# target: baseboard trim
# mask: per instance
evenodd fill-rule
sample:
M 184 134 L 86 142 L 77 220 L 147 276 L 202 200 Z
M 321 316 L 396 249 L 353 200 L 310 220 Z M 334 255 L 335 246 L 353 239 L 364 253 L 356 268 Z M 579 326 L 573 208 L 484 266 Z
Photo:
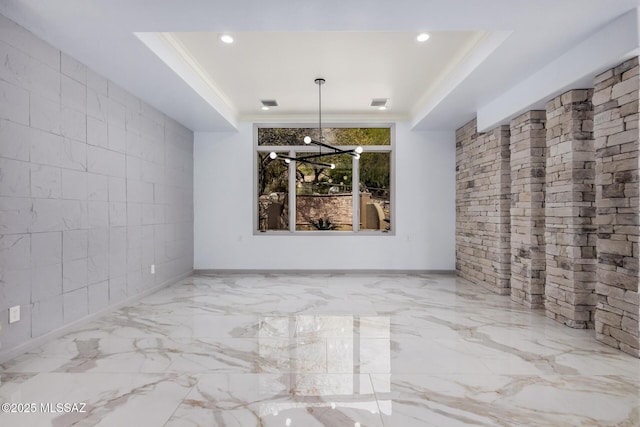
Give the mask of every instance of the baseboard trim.
M 195 269 L 193 274 L 201 276 L 220 275 L 262 274 L 260 275 L 277 274 L 364 274 L 369 275 L 398 274 L 421 275 L 456 275 L 456 270 L 417 270 L 403 269 L 391 270 L 369 269 Z
M 60 337 L 72 331 L 80 326 L 97 319 L 109 313 L 126 306 L 130 305 L 151 294 L 159 290 L 185 278 L 193 275 L 193 271 L 182 274 L 166 281 L 161 284 L 145 290 L 138 294 L 129 297 L 115 304 L 106 307 L 96 312 L 65 325 L 59 328 L 27 341 L 15 347 L 0 352 L 0 363 L 3 363 L 34 349 L 52 340 Z

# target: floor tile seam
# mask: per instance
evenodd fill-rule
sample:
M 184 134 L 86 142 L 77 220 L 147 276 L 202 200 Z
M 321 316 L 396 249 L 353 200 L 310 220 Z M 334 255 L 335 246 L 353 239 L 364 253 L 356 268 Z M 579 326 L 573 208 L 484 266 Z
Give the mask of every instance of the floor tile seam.
M 380 425 L 384 427 L 385 426 L 384 419 L 382 415 L 382 411 L 379 400 L 378 393 L 376 390 L 371 374 L 364 374 L 367 376 L 371 386 L 376 403 L 376 407 L 378 408 L 378 416 L 380 423 Z
M 183 374 L 202 374 L 199 372 L 185 372 L 183 370 L 144 371 L 136 370 L 138 371 L 124 370 L 92 370 L 91 372 L 85 371 L 81 372 L 65 371 L 57 371 L 9 371 L 2 373 L 9 375 L 32 375 L 36 376 L 41 375 L 49 375 L 53 374 L 58 375 L 69 375 L 78 376 L 82 375 L 89 376 L 97 376 L 125 374 L 128 375 L 141 375 L 172 376 Z
M 198 385 L 201 379 L 201 375 L 196 379 L 196 375 L 186 374 L 186 373 L 182 375 L 186 377 L 191 377 L 195 380 L 193 385 L 188 389 L 180 401 L 166 419 L 166 421 L 161 425 L 166 426 L 184 403 L 187 398 L 191 393 Z

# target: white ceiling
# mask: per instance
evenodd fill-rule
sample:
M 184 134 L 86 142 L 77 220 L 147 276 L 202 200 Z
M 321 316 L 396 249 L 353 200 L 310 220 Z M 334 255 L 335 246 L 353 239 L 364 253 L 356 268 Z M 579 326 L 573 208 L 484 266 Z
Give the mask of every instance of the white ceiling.
M 473 50 L 485 33 L 479 32 L 434 32 L 426 43 L 416 41 L 416 32 L 234 32 L 234 44 L 226 44 L 220 41 L 217 33 L 192 33 L 172 33 L 168 35 L 181 46 L 182 55 L 187 56 L 205 73 L 240 119 L 261 120 L 274 117 L 315 116 L 318 110 L 318 88 L 314 81 L 318 76 L 327 80 L 322 87 L 322 111 L 328 117 L 347 114 L 352 116 L 396 117 L 407 120 L 419 106 L 418 102 L 430 91 Z M 372 98 L 389 98 L 388 108 L 384 113 L 370 106 Z M 276 99 L 279 105 L 267 113 L 261 110 L 260 99 Z
M 323 88 L 323 110 L 328 120 L 410 120 L 418 130 L 455 129 L 473 117 L 476 112 L 591 34 L 639 4 L 639 0 L 346 0 L 326 0 L 319 2 L 288 0 L 237 0 L 233 1 L 197 0 L 1 0 L 0 12 L 196 131 L 232 131 L 239 121 L 308 121 L 317 115 L 317 86 L 312 82 L 317 76 L 328 79 Z M 372 98 L 390 98 L 389 109 L 383 112 L 367 106 Z M 281 106 L 266 112 L 260 110 L 259 99 L 276 99 Z M 222 45 L 217 38 L 222 31 L 232 33 L 236 40 L 233 45 Z M 421 45 L 414 38 L 423 30 L 432 34 L 432 39 Z

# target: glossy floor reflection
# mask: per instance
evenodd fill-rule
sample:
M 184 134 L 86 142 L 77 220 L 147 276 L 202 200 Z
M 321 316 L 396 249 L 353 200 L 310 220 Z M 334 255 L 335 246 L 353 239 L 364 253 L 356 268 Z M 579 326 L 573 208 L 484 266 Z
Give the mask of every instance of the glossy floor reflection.
M 0 402 L 37 403 L 38 413 L 0 413 L 1 426 L 271 426 L 349 426 L 455 426 L 460 425 L 503 426 L 640 425 L 640 360 L 595 342 L 592 331 L 572 330 L 489 292 L 449 275 L 267 275 L 192 276 L 149 296 L 133 306 L 115 311 L 38 349 L 1 365 Z M 40 403 L 86 402 L 85 412 L 56 413 L 40 411 Z

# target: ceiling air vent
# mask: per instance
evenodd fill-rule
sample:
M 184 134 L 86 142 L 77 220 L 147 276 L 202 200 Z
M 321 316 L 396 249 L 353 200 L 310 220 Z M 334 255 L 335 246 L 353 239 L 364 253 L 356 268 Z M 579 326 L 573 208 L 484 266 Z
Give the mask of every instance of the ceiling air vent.
M 371 100 L 371 102 L 370 106 L 379 108 L 388 106 L 387 105 L 388 99 L 386 98 L 375 98 Z
M 277 107 L 278 105 L 277 101 L 275 100 L 261 100 L 262 106 L 267 107 Z

